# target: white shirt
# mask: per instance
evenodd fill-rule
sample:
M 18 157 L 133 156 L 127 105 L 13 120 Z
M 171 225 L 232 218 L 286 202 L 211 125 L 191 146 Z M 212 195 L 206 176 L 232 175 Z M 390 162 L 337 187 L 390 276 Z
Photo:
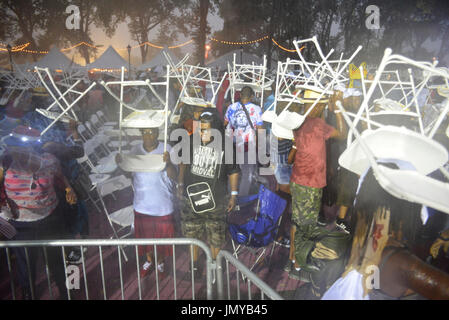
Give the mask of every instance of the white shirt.
M 145 214 L 153 216 L 165 216 L 171 214 L 174 210 L 174 206 L 173 202 L 174 198 L 174 183 L 168 176 L 165 168 L 162 172 L 133 172 L 133 179 L 134 197 L 133 204 L 134 210 L 142 214 Z M 152 154 L 163 154 L 164 150 L 164 145 L 161 141 L 157 148 L 150 152 L 143 149 L 143 142 L 131 149 L 131 154 L 139 155 Z M 167 144 L 167 151 L 170 151 L 171 147 Z

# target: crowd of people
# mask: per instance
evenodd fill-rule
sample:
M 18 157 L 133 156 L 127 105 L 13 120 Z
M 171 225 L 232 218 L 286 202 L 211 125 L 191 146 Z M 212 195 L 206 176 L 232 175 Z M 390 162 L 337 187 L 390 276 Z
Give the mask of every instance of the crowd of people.
M 269 124 L 262 121 L 262 114 L 274 101 L 274 88 L 265 91 L 265 105 L 259 106 L 259 98 L 249 86 L 239 91 L 234 104 L 222 95 L 219 109 L 183 104 L 179 123 L 171 126 L 170 130 L 185 128 L 190 139 L 189 150 L 183 149 L 176 157 L 184 159 L 176 164 L 172 147 L 179 141 L 172 141 L 165 150 L 157 128 L 141 128 L 142 141 L 129 151 L 135 155 L 162 154 L 166 166 L 161 172 L 127 172 L 133 183 L 134 234 L 136 238 L 171 238 L 177 236 L 204 240 L 210 246 L 213 260 L 227 242 L 227 215 L 236 209 L 239 197 L 257 193 L 261 167 L 269 167 L 276 182 L 273 191 L 289 201 L 275 241 L 289 248 L 289 256 L 284 268 L 291 278 L 308 284 L 302 287 L 304 299 L 320 299 L 341 278 L 356 270 L 366 279 L 369 275 L 368 266 L 377 266 L 380 270 L 380 286 L 374 288 L 364 285 L 364 295 L 374 299 L 410 298 L 449 299 L 449 271 L 438 269 L 438 261 L 448 259 L 449 225 L 447 215 L 434 211 L 424 226 L 420 219 L 420 206 L 393 197 L 381 188 L 371 171 L 361 178 L 337 165 L 348 130 L 340 112 L 336 112 L 336 101 L 341 101 L 346 109 L 357 109 L 362 101 L 355 96 L 343 100 L 342 90 L 320 100 L 294 134 L 294 140 L 282 139 L 274 136 Z M 58 123 L 42 137 L 40 133 L 50 121 L 33 110 L 48 104 L 49 98 L 30 92 L 12 100 L 1 110 L 3 145 L 1 180 L 3 208 L 2 215 L 10 224 L 0 221 L 3 237 L 14 240 L 66 239 L 89 236 L 88 216 L 83 188 L 77 188 L 77 175 L 82 173 L 76 159 L 85 156 L 74 120 L 68 126 Z M 170 246 L 157 246 L 157 262 L 152 246 L 141 246 L 138 253 L 144 257 L 140 272 L 143 278 L 155 268 L 164 275 L 166 259 L 173 254 Z M 116 118 L 116 102 L 98 88 L 80 102 L 81 113 L 86 120 L 94 112 L 107 106 L 110 118 Z M 27 280 L 27 263 L 35 261 L 37 252 L 29 252 L 27 257 L 24 250 L 17 247 L 14 251 L 19 265 L 19 277 L 24 297 L 28 297 L 32 289 Z M 48 258 L 61 295 L 66 292 L 61 252 L 48 250 Z M 258 162 L 258 145 L 268 140 L 271 146 L 268 150 L 272 162 L 264 165 Z M 305 91 L 303 105 L 295 104 L 290 110 L 306 112 L 315 102 L 313 92 Z M 196 278 L 203 272 L 196 247 L 193 256 Z M 181 88 L 173 84 L 171 89 L 175 96 L 169 109 L 174 109 Z M 427 263 L 418 249 L 425 243 L 432 244 L 426 248 Z M 338 209 L 336 215 L 330 217 L 323 212 L 330 207 Z M 78 261 L 80 253 L 74 247 L 68 255 Z M 181 230 L 177 233 L 176 214 L 180 216 Z M 398 168 L 401 164 L 391 162 L 382 165 Z M 114 159 L 119 165 L 123 159 L 120 154 Z M 227 139 L 231 141 L 232 149 L 226 149 Z M 444 145 L 448 149 L 447 136 Z M 279 104 L 277 114 L 283 106 Z

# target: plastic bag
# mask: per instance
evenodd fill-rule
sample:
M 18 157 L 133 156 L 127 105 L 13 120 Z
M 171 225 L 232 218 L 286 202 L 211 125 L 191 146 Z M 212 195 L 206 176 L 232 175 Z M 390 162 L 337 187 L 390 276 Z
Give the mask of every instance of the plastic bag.
M 363 277 L 358 271 L 352 269 L 344 278 L 340 278 L 323 294 L 322 300 L 369 300 L 369 295 L 364 296 L 363 294 L 364 290 L 362 285 Z

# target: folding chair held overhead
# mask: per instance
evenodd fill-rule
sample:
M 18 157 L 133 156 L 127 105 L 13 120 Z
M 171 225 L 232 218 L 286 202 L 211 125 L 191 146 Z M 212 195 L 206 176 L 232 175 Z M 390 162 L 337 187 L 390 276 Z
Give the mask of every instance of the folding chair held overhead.
M 50 73 L 48 68 L 43 68 L 35 67 L 36 72 L 43 85 L 54 100 L 54 102 L 46 109 L 37 109 L 36 111 L 53 120 L 41 133 L 42 136 L 58 121 L 64 121 L 68 122 L 70 118 L 67 113 L 70 111 L 74 120 L 78 120 L 78 119 L 75 113 L 72 109 L 80 99 L 84 97 L 96 84 L 94 82 L 86 89 L 81 92 L 74 89 L 79 84 L 81 80 L 78 80 L 62 94 Z M 77 96 L 73 101 L 69 102 L 66 96 Z M 52 88 L 46 82 L 43 74 L 45 74 L 50 83 Z M 59 107 L 59 111 L 56 109 L 52 110 L 55 106 Z
M 348 66 L 362 48 L 360 45 L 349 58 L 343 59 L 342 54 L 339 60 L 328 60 L 334 51 L 332 48 L 325 57 L 317 41 L 316 36 L 312 38 L 293 42 L 300 59 L 301 60 L 292 60 L 288 59 L 286 63 L 279 62 L 277 72 L 275 102 L 269 109 L 264 112 L 262 119 L 273 124 L 272 127 L 273 134 L 278 137 L 286 139 L 293 139 L 293 131 L 299 128 L 318 103 L 327 103 L 329 95 L 333 94 L 334 87 L 348 80 L 343 75 Z M 302 45 L 310 43 L 313 44 L 311 48 L 315 48 L 321 61 L 311 62 L 306 61 L 302 53 Z M 303 114 L 289 110 L 294 103 L 304 104 L 307 103 L 312 105 Z M 284 109 L 277 116 L 276 109 L 279 102 L 283 102 L 287 103 Z
M 237 90 L 241 90 L 243 87 L 248 86 L 252 88 L 256 94 L 260 95 L 261 100 L 260 105 L 263 106 L 263 100 L 264 98 L 263 91 L 270 88 L 274 80 L 269 78 L 266 74 L 267 72 L 267 62 L 265 54 L 264 56 L 262 65 L 257 65 L 253 62 L 252 64 L 240 64 L 236 63 L 236 54 L 233 55 L 233 63 L 231 67 L 228 63 L 229 85 L 231 93 L 231 99 L 234 104 L 235 92 Z
M 449 87 L 449 73 L 440 68 L 436 68 L 436 62 L 428 62 L 416 61 L 397 54 L 392 54 L 392 49 L 386 49 L 382 60 L 376 72 L 374 79 L 370 81 L 361 76 L 363 93 L 364 98 L 362 102 L 361 106 L 356 115 L 347 112 L 347 115 L 354 117 L 354 124 L 356 127 L 360 120 L 365 121 L 370 129 L 373 123 L 372 119 L 377 115 L 384 115 L 406 117 L 411 117 L 415 118 L 418 124 L 417 128 L 408 127 L 409 129 L 414 130 L 430 138 L 433 137 L 449 111 L 449 99 L 446 99 L 438 110 L 433 120 L 425 126 L 422 117 L 422 106 L 419 101 L 421 93 L 429 87 L 428 82 L 431 77 L 441 77 L 444 81 L 444 85 Z M 391 71 L 387 69 L 390 66 L 400 66 L 407 69 L 408 79 L 404 79 L 397 70 Z M 425 77 L 421 82 L 416 81 L 412 68 L 416 70 Z M 382 93 L 380 99 L 374 99 L 374 92 Z M 352 142 L 352 133 L 349 131 L 348 138 L 348 145 Z M 368 91 L 365 89 L 368 84 L 370 85 Z
M 366 171 L 367 164 L 372 168 L 376 179 L 385 191 L 398 198 L 424 205 L 449 214 L 449 183 L 442 182 L 428 176 L 428 174 L 438 169 L 443 171 L 448 178 L 448 172 L 442 167 L 448 162 L 448 154 L 446 149 L 438 143 L 428 137 L 404 128 L 384 127 L 377 129 L 373 132 L 366 130 L 361 136 L 340 103 L 336 103 L 357 139 L 343 153 L 340 157 L 339 162 L 341 166 L 355 173 Z M 387 160 L 402 160 L 412 164 L 416 170 L 395 170 L 377 163 L 376 159 Z
M 122 128 L 158 128 L 164 125 L 164 153 L 167 148 L 168 124 L 168 116 L 169 112 L 168 107 L 169 83 L 170 67 L 167 65 L 167 75 L 164 82 L 151 83 L 149 79 L 145 81 L 140 80 L 124 81 L 124 67 L 122 70 L 121 81 L 106 82 L 100 82 L 110 94 L 120 103 L 119 122 L 119 129 L 120 133 L 119 140 L 119 151 L 122 155 L 122 159 L 120 166 L 123 170 L 133 172 L 139 171 L 148 172 L 159 172 L 165 168 L 165 163 L 163 160 L 163 155 L 153 154 L 138 156 L 126 154 L 122 154 L 121 142 L 122 140 Z M 124 88 L 132 86 L 142 86 L 150 91 L 159 102 L 159 106 L 163 106 L 163 108 L 137 109 L 124 102 L 123 97 Z M 120 85 L 120 97 L 117 97 L 109 87 L 113 85 Z M 165 100 L 159 96 L 155 87 L 159 86 L 165 89 Z M 123 119 L 123 107 L 134 111 L 127 117 Z

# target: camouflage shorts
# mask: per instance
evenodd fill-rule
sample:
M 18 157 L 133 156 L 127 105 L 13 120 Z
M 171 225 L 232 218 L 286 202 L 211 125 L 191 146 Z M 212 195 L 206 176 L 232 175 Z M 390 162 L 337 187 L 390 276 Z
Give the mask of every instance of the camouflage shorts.
M 321 206 L 321 201 L 323 192 L 321 188 L 317 188 L 302 186 L 292 182 L 290 182 L 290 187 L 292 199 L 292 221 L 297 225 L 316 224 L 318 216 Z
M 292 198 L 292 222 L 297 226 L 294 239 L 295 259 L 298 265 L 302 268 L 307 267 L 307 260 L 310 253 L 313 249 L 315 245 L 315 237 L 321 233 L 322 228 L 317 225 L 317 220 L 321 206 L 322 193 L 322 189 L 302 186 L 291 182 L 290 187 Z
M 226 208 L 224 205 L 217 207 L 214 211 L 198 214 L 194 212 L 188 199 L 184 197 L 182 205 L 181 223 L 183 236 L 187 238 L 192 238 L 205 241 L 210 245 L 217 248 L 222 247 L 225 243 L 225 237 L 227 224 L 226 223 L 226 216 L 225 212 Z

